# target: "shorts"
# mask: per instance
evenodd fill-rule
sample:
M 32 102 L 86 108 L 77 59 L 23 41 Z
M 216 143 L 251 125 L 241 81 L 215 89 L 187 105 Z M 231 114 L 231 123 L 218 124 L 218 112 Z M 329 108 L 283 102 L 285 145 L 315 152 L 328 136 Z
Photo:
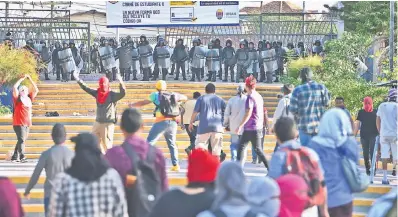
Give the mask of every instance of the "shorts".
M 393 157 L 393 161 L 396 162 L 397 160 L 397 150 L 398 142 L 397 137 L 393 137 L 383 136 L 385 137 L 380 137 L 381 153 L 381 158 L 384 159 L 389 159 L 390 157 L 390 150 Z

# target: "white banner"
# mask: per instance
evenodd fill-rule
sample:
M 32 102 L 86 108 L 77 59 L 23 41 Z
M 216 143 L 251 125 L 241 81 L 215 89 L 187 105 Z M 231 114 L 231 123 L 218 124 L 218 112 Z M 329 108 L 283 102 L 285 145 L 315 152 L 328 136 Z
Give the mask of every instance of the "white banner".
M 181 26 L 208 25 L 239 25 L 239 1 L 109 1 L 106 8 L 107 26 L 108 28 L 127 27 L 142 27 Z

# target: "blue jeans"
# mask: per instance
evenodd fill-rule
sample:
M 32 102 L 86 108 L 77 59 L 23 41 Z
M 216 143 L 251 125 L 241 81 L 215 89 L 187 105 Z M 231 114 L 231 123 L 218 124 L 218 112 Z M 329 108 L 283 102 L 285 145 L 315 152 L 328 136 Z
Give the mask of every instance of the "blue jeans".
M 308 134 L 301 130 L 299 130 L 299 136 L 300 142 L 302 146 L 307 146 L 312 138 L 313 137 L 317 134 Z
M 158 140 L 162 133 L 163 134 L 168 146 L 170 152 L 172 164 L 174 166 L 178 165 L 178 149 L 176 145 L 176 141 L 177 125 L 176 121 L 169 120 L 165 120 L 165 121 L 158 122 L 154 124 L 149 132 L 149 134 L 147 138 L 147 142 L 154 146 Z
M 45 216 L 47 216 L 48 212 L 49 205 L 50 201 L 50 198 L 49 197 L 45 197 L 44 200 L 44 206 Z
M 236 134 L 231 134 L 230 142 L 231 142 L 230 148 L 231 152 L 231 159 L 232 161 L 236 161 L 237 159 L 237 147 L 239 143 L 240 139 L 240 136 Z

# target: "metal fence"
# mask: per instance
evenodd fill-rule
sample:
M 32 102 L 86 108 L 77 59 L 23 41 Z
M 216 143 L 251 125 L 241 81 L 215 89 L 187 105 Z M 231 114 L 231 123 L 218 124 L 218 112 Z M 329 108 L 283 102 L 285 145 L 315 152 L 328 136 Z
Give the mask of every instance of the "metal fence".
M 331 38 L 337 38 L 337 28 L 335 24 L 337 17 L 329 13 L 266 13 L 255 15 L 240 15 L 240 26 L 204 26 L 182 27 L 174 27 L 166 28 L 165 33 L 166 40 L 172 45 L 180 38 L 184 39 L 184 43 L 191 45 L 193 38 L 200 38 L 205 45 L 212 39 L 219 38 L 223 44 L 229 37 L 234 42 L 234 46 L 238 46 L 239 40 L 244 38 L 256 44 L 261 39 L 272 41 L 281 40 L 285 45 L 289 42 L 296 44 L 301 41 L 305 43 L 309 48 L 315 40 L 325 41 Z

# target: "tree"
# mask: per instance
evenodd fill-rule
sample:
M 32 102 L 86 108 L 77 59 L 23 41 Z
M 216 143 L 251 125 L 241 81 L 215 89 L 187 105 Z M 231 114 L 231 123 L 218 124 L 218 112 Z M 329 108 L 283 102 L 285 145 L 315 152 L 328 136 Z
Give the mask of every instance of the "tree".
M 344 7 L 342 17 L 345 27 L 345 31 L 358 33 L 362 34 L 373 35 L 379 35 L 388 34 L 389 26 L 389 19 L 390 13 L 389 9 L 391 4 L 387 1 L 343 1 Z

